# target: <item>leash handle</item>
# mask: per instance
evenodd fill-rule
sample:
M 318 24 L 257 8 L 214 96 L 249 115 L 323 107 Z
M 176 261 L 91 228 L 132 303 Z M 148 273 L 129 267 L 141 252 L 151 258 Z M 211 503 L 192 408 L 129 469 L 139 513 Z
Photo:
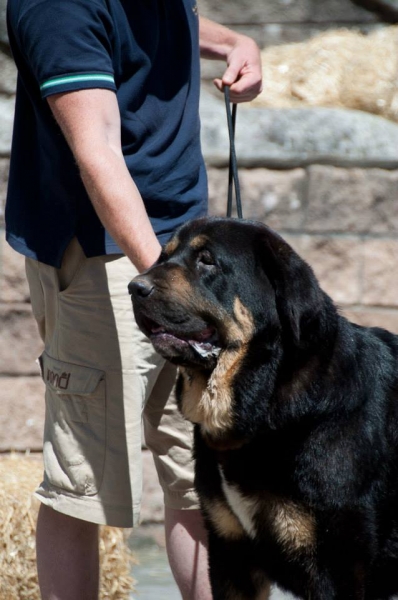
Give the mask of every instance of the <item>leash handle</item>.
M 232 206 L 233 188 L 235 188 L 235 195 L 238 218 L 243 219 L 241 197 L 236 154 L 235 149 L 235 135 L 236 119 L 237 105 L 234 103 L 231 111 L 230 93 L 229 86 L 224 86 L 224 93 L 227 117 L 230 145 L 229 165 L 228 186 L 227 217 L 232 217 Z

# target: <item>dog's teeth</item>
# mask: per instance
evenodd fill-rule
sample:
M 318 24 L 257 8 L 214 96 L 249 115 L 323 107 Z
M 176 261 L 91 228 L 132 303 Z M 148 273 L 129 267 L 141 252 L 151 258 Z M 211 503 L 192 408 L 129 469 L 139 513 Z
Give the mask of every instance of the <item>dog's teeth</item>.
M 221 349 L 210 344 L 206 344 L 194 341 L 190 342 L 190 343 L 194 350 L 204 358 L 207 358 L 211 356 L 217 357 L 220 353 Z

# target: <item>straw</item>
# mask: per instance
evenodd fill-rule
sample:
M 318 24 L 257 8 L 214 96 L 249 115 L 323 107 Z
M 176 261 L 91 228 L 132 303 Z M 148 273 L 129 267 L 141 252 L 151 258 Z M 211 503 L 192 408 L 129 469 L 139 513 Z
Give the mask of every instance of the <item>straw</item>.
M 35 557 L 35 527 L 40 502 L 33 497 L 33 491 L 42 478 L 42 457 L 33 455 L 7 454 L 0 457 L 0 575 L 2 600 L 40 600 Z M 130 596 L 134 582 L 131 576 L 131 569 L 134 559 L 125 542 L 125 535 L 121 529 L 107 527 L 100 527 L 100 561 L 101 567 L 100 600 L 127 600 Z
M 286 108 L 294 108 L 320 106 L 354 109 L 377 114 L 394 121 L 398 121 L 398 26 L 387 26 L 376 30 L 367 35 L 356 31 L 343 29 L 333 30 L 317 35 L 305 42 L 271 47 L 262 51 L 264 87 L 263 93 L 251 104 L 255 106 Z

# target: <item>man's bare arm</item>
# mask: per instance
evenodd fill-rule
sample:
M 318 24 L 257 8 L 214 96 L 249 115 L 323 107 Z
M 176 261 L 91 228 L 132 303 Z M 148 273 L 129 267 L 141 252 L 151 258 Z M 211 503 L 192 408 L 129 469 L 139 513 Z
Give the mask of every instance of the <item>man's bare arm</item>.
M 262 75 L 260 51 L 254 40 L 247 36 L 239 34 L 206 18 L 200 17 L 199 25 L 201 57 L 205 58 L 225 60 L 227 64 L 227 68 L 222 78 L 214 81 L 217 88 L 221 91 L 224 85 L 229 85 L 232 102 L 243 102 L 253 100 L 262 90 Z
M 77 162 L 85 188 L 102 223 L 123 251 L 141 272 L 153 264 L 159 256 L 161 248 L 150 223 L 140 194 L 128 170 L 122 153 L 120 135 L 120 115 L 116 95 L 112 91 L 104 89 L 88 89 L 48 96 L 48 101 L 54 115 L 61 128 Z

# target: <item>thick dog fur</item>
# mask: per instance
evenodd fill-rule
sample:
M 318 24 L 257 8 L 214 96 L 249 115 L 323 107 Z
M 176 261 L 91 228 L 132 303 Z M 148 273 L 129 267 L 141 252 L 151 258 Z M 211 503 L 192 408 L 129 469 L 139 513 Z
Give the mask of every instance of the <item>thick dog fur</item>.
M 196 484 L 209 533 L 209 563 L 214 600 L 258 600 L 267 598 L 270 581 L 306 600 L 387 600 L 398 590 L 398 337 L 382 329 L 359 327 L 340 316 L 331 299 L 320 288 L 311 269 L 280 236 L 262 224 L 236 220 L 204 218 L 184 225 L 164 250 L 157 264 L 130 284 L 137 322 L 163 356 L 180 366 L 178 393 L 181 412 L 195 424 Z

